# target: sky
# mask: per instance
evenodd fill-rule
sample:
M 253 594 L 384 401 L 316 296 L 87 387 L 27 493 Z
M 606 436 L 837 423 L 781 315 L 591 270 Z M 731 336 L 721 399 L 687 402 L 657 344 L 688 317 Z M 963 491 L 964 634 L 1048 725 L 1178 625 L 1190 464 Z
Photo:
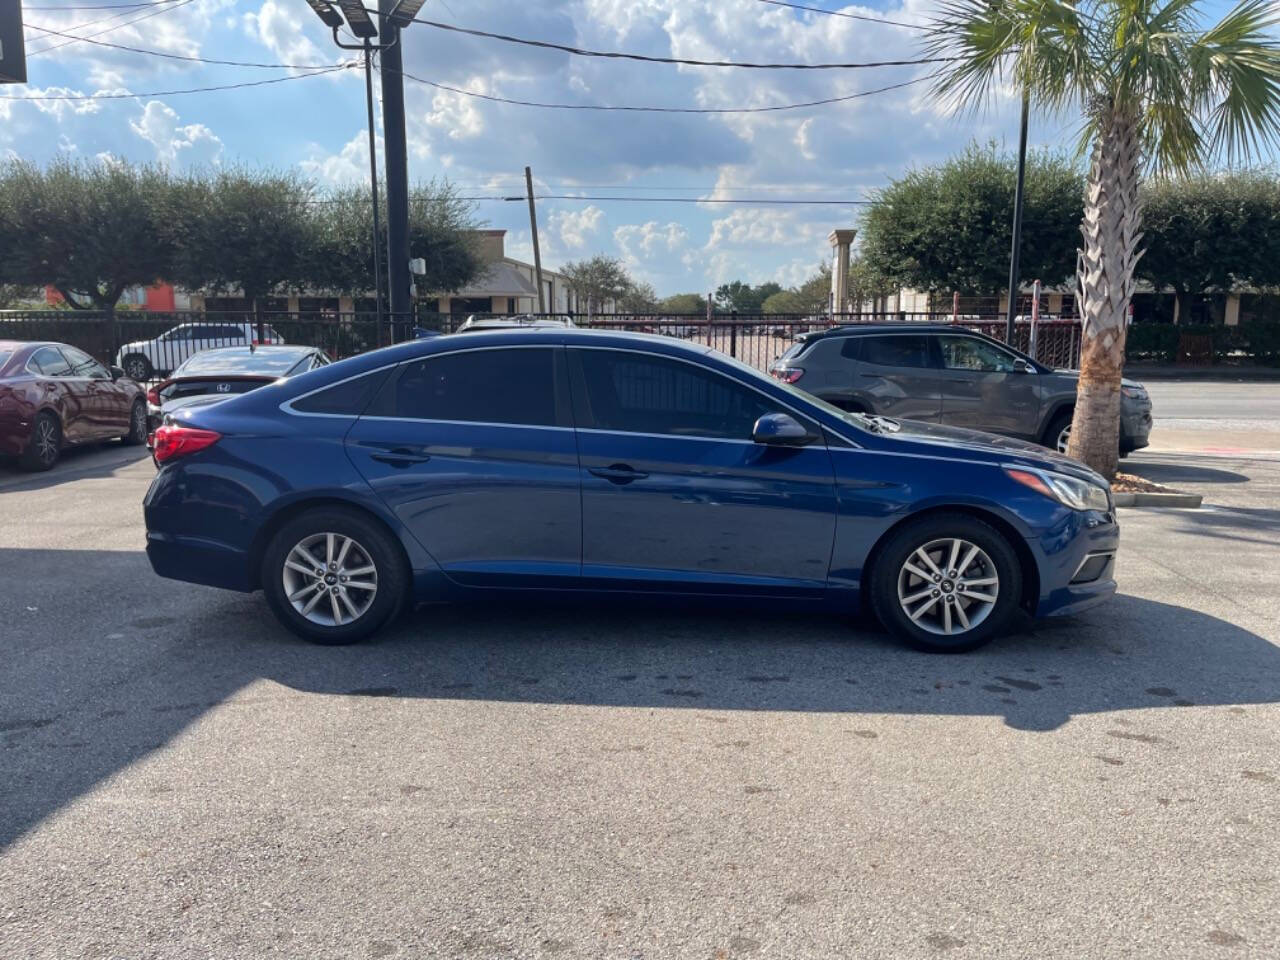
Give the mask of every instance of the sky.
M 599 253 L 616 256 L 661 294 L 711 290 L 730 279 L 798 285 L 830 256 L 829 232 L 857 225 L 858 201 L 912 168 L 943 160 L 973 140 L 1017 146 L 1017 103 L 1004 95 L 979 114 L 955 116 L 930 100 L 926 82 L 821 107 L 756 114 L 703 115 L 544 109 L 490 102 L 405 78 L 410 179 L 447 178 L 466 196 L 499 197 L 523 193 L 523 167 L 532 166 L 536 193 L 590 197 L 635 197 L 635 203 L 581 198 L 538 202 L 542 262 L 550 268 Z M 182 0 L 118 9 L 71 9 L 143 2 L 147 0 L 23 0 L 29 84 L 0 87 L 0 98 L 66 94 L 128 94 L 94 101 L 0 99 L 0 153 L 43 162 L 58 154 L 157 162 L 179 169 L 222 164 L 298 169 L 322 184 L 369 183 L 364 71 L 351 68 L 320 75 L 296 67 L 350 62 L 303 0 Z M 586 48 L 683 58 L 779 62 L 856 62 L 921 57 L 918 29 L 799 11 L 756 0 L 427 0 L 419 17 L 465 27 Z M 668 65 L 586 57 L 414 25 L 402 37 L 405 74 L 472 93 L 538 102 L 709 108 L 760 107 L 845 96 L 924 77 L 928 65 L 851 70 L 751 70 Z M 481 200 L 475 214 L 486 226 L 506 229 L 508 255 L 533 260 L 526 204 Z M 825 9 L 915 24 L 926 23 L 937 0 L 843 6 L 836 0 L 799 0 Z M 285 69 L 191 63 L 68 40 L 39 28 L 188 57 L 295 65 Z M 1031 127 L 1031 145 L 1070 149 L 1075 142 L 1075 121 L 1036 117 Z M 836 205 L 758 205 L 705 202 L 714 198 L 842 201 Z M 162 92 L 284 79 L 280 82 L 190 95 Z M 655 196 L 701 202 L 653 202 Z

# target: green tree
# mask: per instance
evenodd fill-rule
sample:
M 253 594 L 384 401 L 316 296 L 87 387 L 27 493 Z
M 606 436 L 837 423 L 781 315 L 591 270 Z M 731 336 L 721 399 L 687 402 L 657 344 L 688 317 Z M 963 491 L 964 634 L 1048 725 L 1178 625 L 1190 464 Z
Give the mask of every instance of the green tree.
M 956 107 L 974 109 L 989 103 L 996 86 L 1013 85 L 1034 108 L 1058 115 L 1077 110 L 1084 119 L 1081 146 L 1093 145 L 1085 191 L 1077 279 L 1084 323 L 1080 380 L 1068 453 L 1111 478 L 1117 469 L 1120 395 L 1127 315 L 1142 241 L 1139 189 L 1143 168 L 1158 174 L 1187 172 L 1220 154 L 1232 160 L 1272 147 L 1280 137 L 1280 45 L 1272 35 L 1280 16 L 1271 0 L 1243 0 L 1215 25 L 1207 26 L 1197 0 L 979 0 L 945 0 L 924 44 L 928 55 L 947 59 L 934 84 L 935 95 Z
M 221 170 L 208 177 L 191 175 L 180 188 L 186 205 L 179 228 L 171 280 L 191 290 L 205 289 L 222 292 L 238 288 L 250 302 L 261 323 L 262 298 L 275 292 L 302 287 L 315 278 L 318 221 L 313 208 L 318 197 L 314 183 L 292 172 L 256 171 L 241 168 Z
M 1146 251 L 1137 264 L 1137 276 L 1151 283 L 1157 291 L 1173 288 L 1181 302 L 1180 316 L 1187 317 L 1187 295 L 1227 291 L 1244 286 L 1273 287 L 1280 285 L 1280 183 L 1273 172 L 1258 170 L 1161 180 L 1144 187 L 1141 195 Z
M 43 169 L 28 161 L 12 160 L 0 167 L 0 282 L 25 286 L 52 285 L 72 308 L 113 312 L 124 291 L 130 287 L 150 285 L 171 272 L 173 250 L 167 217 L 170 210 L 172 179 L 163 168 L 115 161 L 92 163 L 59 157 Z
M 722 308 L 743 313 L 752 313 L 761 311 L 764 301 L 783 290 L 780 284 L 770 281 L 754 286 L 738 280 L 719 286 L 714 295 L 716 303 Z
M 659 312 L 672 314 L 705 314 L 707 306 L 707 299 L 698 293 L 682 293 L 669 296 L 659 301 L 657 307 Z
M 874 194 L 872 203 L 864 212 L 860 226 L 860 258 L 867 281 L 872 277 L 892 278 L 898 285 L 935 293 L 963 292 L 996 295 L 1007 287 L 1017 157 L 989 145 L 970 144 L 963 153 L 935 166 L 914 170 Z M 1064 280 L 1074 271 L 1084 180 L 1070 160 L 1049 152 L 1033 152 L 1028 155 L 1023 223 L 1022 274 L 1054 285 Z
M 311 242 L 303 247 L 303 274 L 309 288 L 339 294 L 364 295 L 374 290 L 374 267 L 372 251 L 372 207 L 367 186 L 352 186 L 330 190 L 320 201 L 312 205 Z M 460 198 L 454 186 L 442 181 L 432 181 L 412 187 L 410 197 L 409 240 L 410 256 L 426 260 L 426 274 L 414 281 L 422 292 L 445 293 L 459 289 L 477 278 L 483 269 L 474 232 L 478 225 L 472 204 Z M 379 249 L 385 266 L 387 217 L 385 199 L 381 199 L 381 224 L 383 228 Z
M 654 313 L 658 307 L 658 297 L 652 285 L 644 281 L 630 280 L 619 300 L 619 305 L 624 313 Z
M 630 285 L 631 281 L 621 261 L 616 258 L 603 255 L 597 255 L 589 259 L 565 264 L 560 271 L 566 278 L 570 288 L 580 300 L 585 303 L 589 314 L 599 313 L 606 304 L 619 301 Z

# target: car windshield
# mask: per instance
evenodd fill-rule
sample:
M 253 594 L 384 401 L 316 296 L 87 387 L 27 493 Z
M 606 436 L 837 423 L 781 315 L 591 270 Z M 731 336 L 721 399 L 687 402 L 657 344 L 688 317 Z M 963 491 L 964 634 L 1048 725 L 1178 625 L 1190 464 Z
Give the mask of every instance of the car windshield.
M 252 352 L 245 350 L 223 351 L 205 351 L 190 358 L 176 370 L 174 376 L 206 375 L 217 373 L 258 374 L 281 376 L 286 374 L 307 355 L 307 351 L 258 349 Z
M 771 379 L 755 368 L 735 358 L 721 353 L 719 359 L 731 364 L 743 373 L 786 391 L 805 403 L 818 408 L 854 426 L 872 433 L 884 432 L 875 419 L 861 414 L 843 410 L 784 381 Z

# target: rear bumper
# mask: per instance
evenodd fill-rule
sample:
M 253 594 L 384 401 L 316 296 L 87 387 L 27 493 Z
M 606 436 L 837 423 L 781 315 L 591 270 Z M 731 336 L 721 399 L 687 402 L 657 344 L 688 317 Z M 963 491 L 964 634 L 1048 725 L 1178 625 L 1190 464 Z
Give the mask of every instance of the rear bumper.
M 146 553 L 155 573 L 165 578 L 251 593 L 255 588 L 248 578 L 248 558 L 242 550 L 220 542 L 197 537 L 177 536 L 149 530 L 147 537 Z
M 1128 452 L 1149 446 L 1149 437 L 1152 427 L 1152 417 L 1150 400 L 1143 403 L 1122 405 L 1120 432 L 1120 447 L 1122 451 Z

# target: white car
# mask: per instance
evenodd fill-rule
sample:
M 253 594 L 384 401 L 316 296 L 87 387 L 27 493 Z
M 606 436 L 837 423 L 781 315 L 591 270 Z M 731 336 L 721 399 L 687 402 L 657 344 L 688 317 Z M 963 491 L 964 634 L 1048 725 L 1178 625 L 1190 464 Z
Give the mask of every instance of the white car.
M 209 348 L 243 346 L 256 343 L 271 344 L 282 344 L 286 341 L 269 325 L 264 328 L 265 337 L 258 339 L 256 323 L 195 322 L 178 325 L 152 340 L 135 341 L 124 345 L 117 352 L 116 365 L 122 368 L 128 377 L 141 382 L 173 371 L 195 353 Z

